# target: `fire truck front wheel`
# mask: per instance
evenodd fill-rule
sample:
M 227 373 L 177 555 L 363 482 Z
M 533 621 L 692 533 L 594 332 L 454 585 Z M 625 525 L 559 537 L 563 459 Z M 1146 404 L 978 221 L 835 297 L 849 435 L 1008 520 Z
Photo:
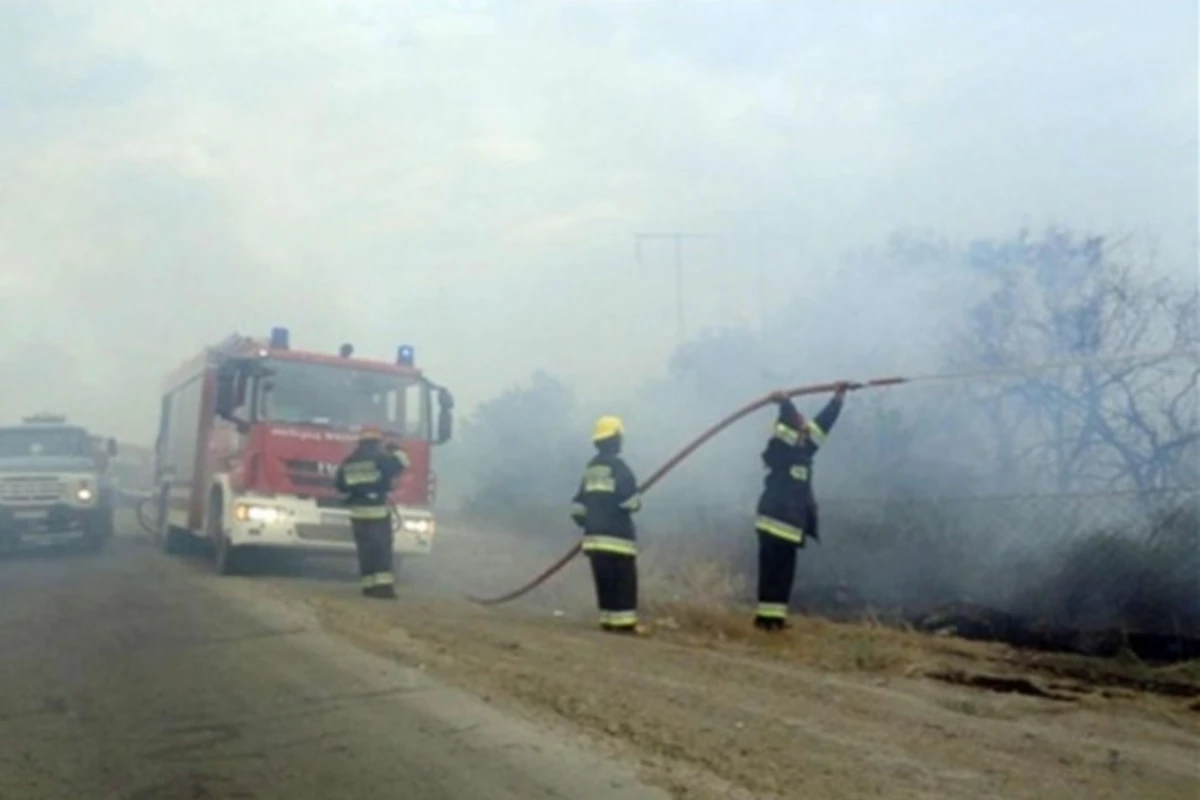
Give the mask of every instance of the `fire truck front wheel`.
M 164 553 L 171 556 L 181 556 L 190 553 L 191 534 L 170 524 L 167 507 L 169 502 L 169 486 L 164 484 L 160 489 L 156 506 L 157 526 L 157 539 Z
M 241 571 L 242 555 L 237 547 L 231 544 L 228 537 L 222 534 L 214 543 L 215 555 L 215 565 L 217 573 L 221 575 L 238 575 Z
M 242 574 L 245 570 L 246 555 L 243 548 L 233 546 L 224 527 L 224 501 L 222 491 L 214 488 L 210 495 L 206 520 L 208 537 L 213 546 L 216 572 L 221 575 L 233 575 Z

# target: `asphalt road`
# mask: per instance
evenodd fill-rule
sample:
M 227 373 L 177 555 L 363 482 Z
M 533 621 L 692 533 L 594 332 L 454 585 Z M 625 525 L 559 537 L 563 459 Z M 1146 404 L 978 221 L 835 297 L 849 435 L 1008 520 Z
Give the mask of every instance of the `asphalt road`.
M 85 800 L 312 799 L 497 800 L 653 800 L 667 796 L 638 782 L 629 768 L 602 759 L 580 742 L 505 716 L 481 701 L 441 685 L 424 674 L 371 656 L 324 632 L 307 613 L 285 604 L 254 579 L 219 578 L 198 564 L 169 559 L 144 540 L 119 536 L 103 554 L 22 556 L 0 560 L 0 797 L 6 800 Z

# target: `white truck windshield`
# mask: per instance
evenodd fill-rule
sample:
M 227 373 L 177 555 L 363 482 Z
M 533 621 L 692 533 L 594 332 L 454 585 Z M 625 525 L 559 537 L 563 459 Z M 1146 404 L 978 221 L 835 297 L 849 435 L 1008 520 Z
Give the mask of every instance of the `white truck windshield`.
M 412 378 L 324 364 L 311 364 L 277 359 L 266 363 L 273 374 L 259 381 L 259 417 L 267 420 L 344 427 L 374 425 L 411 439 L 429 439 L 431 435 L 430 390 L 426 385 Z
M 0 458 L 61 457 L 86 457 L 92 455 L 91 441 L 83 430 L 74 428 L 12 428 L 0 430 Z

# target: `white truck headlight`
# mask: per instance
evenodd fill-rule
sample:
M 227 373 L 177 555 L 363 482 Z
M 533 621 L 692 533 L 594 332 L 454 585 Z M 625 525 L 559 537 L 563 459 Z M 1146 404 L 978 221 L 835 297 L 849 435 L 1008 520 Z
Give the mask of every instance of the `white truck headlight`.
M 274 507 L 246 504 L 238 504 L 235 508 L 235 516 L 238 520 L 269 524 L 279 521 L 283 516 L 282 510 Z

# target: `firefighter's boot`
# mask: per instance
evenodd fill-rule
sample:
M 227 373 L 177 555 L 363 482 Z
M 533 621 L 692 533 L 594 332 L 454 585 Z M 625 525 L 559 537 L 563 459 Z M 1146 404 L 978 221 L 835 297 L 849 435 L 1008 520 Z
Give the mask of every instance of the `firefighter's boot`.
M 754 627 L 760 631 L 769 632 L 782 632 L 790 629 L 791 625 L 787 620 L 775 618 L 766 618 L 756 617 L 753 622 Z
M 602 625 L 602 631 L 609 633 L 627 636 L 646 637 L 652 634 L 648 626 L 639 623 L 632 625 L 623 625 L 619 626 L 609 625 Z

